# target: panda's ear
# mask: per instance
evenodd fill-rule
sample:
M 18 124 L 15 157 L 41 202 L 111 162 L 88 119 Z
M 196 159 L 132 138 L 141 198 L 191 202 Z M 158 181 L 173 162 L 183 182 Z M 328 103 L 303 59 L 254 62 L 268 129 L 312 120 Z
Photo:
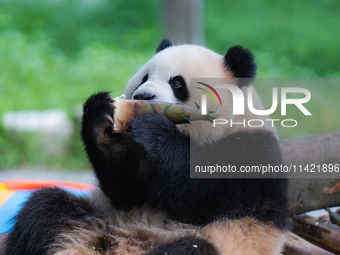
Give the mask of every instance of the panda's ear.
M 159 45 L 156 50 L 156 54 L 157 53 L 165 49 L 166 48 L 171 47 L 172 45 L 171 41 L 167 39 L 163 39 Z
M 239 46 L 234 46 L 230 48 L 224 57 L 224 64 L 227 69 L 233 73 L 234 77 L 239 78 L 249 78 L 247 79 L 240 79 L 238 82 L 238 86 L 241 86 L 249 84 L 253 79 L 255 77 L 256 71 L 257 68 L 255 63 L 253 54 L 250 51 L 243 47 L 238 45 Z

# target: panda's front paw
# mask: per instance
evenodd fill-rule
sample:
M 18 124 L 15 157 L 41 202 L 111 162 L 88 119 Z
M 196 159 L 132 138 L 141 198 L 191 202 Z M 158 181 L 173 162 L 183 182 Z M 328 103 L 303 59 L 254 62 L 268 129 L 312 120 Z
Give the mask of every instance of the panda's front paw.
M 88 147 L 93 145 L 100 146 L 111 145 L 113 142 L 115 137 L 112 133 L 113 123 L 113 111 L 114 113 L 113 101 L 108 92 L 101 92 L 91 96 L 85 103 L 83 107 L 82 129 L 81 134 L 86 146 Z
M 140 115 L 133 119 L 130 125 L 130 131 L 126 134 L 132 144 L 131 147 L 136 146 L 137 149 L 142 149 L 146 153 L 154 153 L 157 151 L 163 151 L 170 143 L 169 139 L 175 139 L 177 131 L 176 126 L 169 120 L 165 117 L 159 114 L 154 113 L 150 114 L 146 114 Z

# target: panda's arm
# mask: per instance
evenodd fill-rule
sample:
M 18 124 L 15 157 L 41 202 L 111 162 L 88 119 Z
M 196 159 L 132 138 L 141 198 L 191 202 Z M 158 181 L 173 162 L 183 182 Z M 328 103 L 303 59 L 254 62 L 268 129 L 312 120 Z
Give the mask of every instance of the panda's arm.
M 27 254 L 42 255 L 47 254 L 53 243 L 57 242 L 56 238 L 58 234 L 69 230 L 76 226 L 71 222 L 78 221 L 87 220 L 91 221 L 91 217 L 97 217 L 98 213 L 94 210 L 89 201 L 85 198 L 75 196 L 59 188 L 45 188 L 37 191 L 31 196 L 17 216 L 14 228 L 6 239 L 5 246 L 5 255 L 20 255 Z
M 164 170 L 165 171 L 177 171 L 174 169 L 189 169 L 190 159 L 189 151 L 190 141 L 190 137 L 179 132 L 174 124 L 165 117 L 159 114 L 154 113 L 152 114 L 144 114 L 136 117 L 130 124 L 131 128 L 127 134 L 126 134 L 130 142 L 130 147 L 134 150 L 136 154 L 140 155 L 146 163 L 147 166 L 149 166 L 157 172 Z M 155 172 L 151 170 L 148 174 L 152 174 Z
M 280 227 L 287 228 L 287 210 L 286 179 L 190 179 L 190 139 L 178 131 L 174 124 L 161 115 L 155 114 L 137 116 L 131 124 L 132 129 L 128 136 L 135 144 L 134 148 L 144 159 L 149 167 L 146 171 L 148 184 L 148 201 L 151 205 L 168 213 L 169 217 L 189 223 L 201 225 L 206 224 L 216 219 L 227 217 L 231 219 L 241 217 L 252 216 L 266 222 L 271 222 Z M 227 162 L 232 165 L 252 165 L 260 162 L 265 164 L 278 165 L 282 163 L 279 147 L 277 140 L 272 134 L 266 132 L 254 133 L 247 132 L 236 134 L 223 139 L 213 145 L 221 152 L 221 157 L 227 157 Z M 196 156 L 202 165 L 209 165 L 206 153 L 212 148 L 208 146 L 201 149 Z
M 113 111 L 112 100 L 107 92 L 101 92 L 90 97 L 85 103 L 83 107 L 83 114 L 81 135 L 84 143 L 86 152 L 97 176 L 101 188 L 104 192 L 111 200 L 115 206 L 125 209 L 130 209 L 135 206 L 144 202 L 144 189 L 138 181 L 136 176 L 139 165 L 139 158 L 137 154 L 133 153 L 127 144 L 126 139 L 123 134 L 112 134 L 112 121 L 109 116 L 113 116 Z
M 133 149 L 145 161 L 143 173 L 143 179 L 148 185 L 147 198 L 149 205 L 162 210 L 167 213 L 170 218 L 196 224 L 199 221 L 204 218 L 204 215 L 199 215 L 198 211 L 202 211 L 205 199 L 209 199 L 213 192 L 209 187 L 209 180 L 198 180 L 190 179 L 190 137 L 185 135 L 178 131 L 175 125 L 164 116 L 157 114 L 146 114 L 135 117 L 130 124 L 131 128 L 127 134 Z M 207 197 L 200 198 L 204 190 Z M 193 208 L 198 209 L 194 213 Z M 209 221 L 212 219 L 209 214 Z

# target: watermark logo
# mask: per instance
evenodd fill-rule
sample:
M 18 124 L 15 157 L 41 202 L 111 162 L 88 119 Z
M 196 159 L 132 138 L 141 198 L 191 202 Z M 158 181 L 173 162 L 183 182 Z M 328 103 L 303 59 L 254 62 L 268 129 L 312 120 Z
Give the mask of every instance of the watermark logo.
M 245 115 L 244 105 L 245 107 L 245 100 L 251 113 L 258 115 L 269 115 L 275 112 L 278 106 L 278 90 L 276 87 L 272 88 L 272 106 L 268 109 L 257 109 L 254 107 L 253 96 L 253 87 L 247 87 L 247 96 L 246 100 L 242 90 L 238 87 L 234 85 L 222 84 L 218 84 L 213 87 L 204 83 L 199 83 L 206 86 L 212 90 L 216 94 L 219 99 L 222 107 L 222 102 L 220 97 L 215 88 L 223 89 L 227 89 L 232 94 L 233 100 L 233 115 Z M 303 104 L 308 102 L 311 98 L 311 94 L 310 91 L 304 88 L 290 87 L 282 87 L 281 90 L 281 115 L 286 115 L 287 113 L 286 109 L 288 104 L 294 105 L 305 115 L 312 115 L 305 107 Z M 207 115 L 207 99 L 205 94 L 202 94 L 201 99 L 201 115 Z M 304 98 L 292 99 L 287 97 L 288 93 L 299 93 L 304 95 Z M 216 101 L 213 97 L 211 93 L 205 89 L 196 87 L 208 93 L 213 99 L 216 106 Z
M 203 115 L 207 115 L 207 96 L 206 94 L 202 94 L 201 97 L 201 114 Z M 197 83 L 206 87 L 210 89 L 217 97 L 219 101 L 221 106 L 223 106 L 222 101 L 219 95 L 215 89 L 215 88 L 210 85 L 207 84 L 202 82 L 197 82 Z M 202 90 L 208 94 L 211 97 L 217 107 L 217 103 L 212 93 L 208 90 L 204 88 L 198 87 L 195 88 Z
M 304 105 L 306 103 L 311 99 L 311 95 L 310 91 L 304 88 L 294 87 L 282 87 L 280 90 L 281 97 L 279 99 L 279 92 L 277 87 L 272 87 L 272 103 L 269 109 L 255 109 L 256 104 L 254 101 L 254 88 L 251 86 L 247 87 L 247 93 L 235 85 L 225 84 L 217 84 L 212 86 L 202 82 L 197 82 L 197 83 L 206 87 L 211 90 L 210 91 L 204 88 L 196 87 L 206 93 L 201 95 L 201 105 L 200 107 L 202 115 L 207 115 L 207 94 L 211 97 L 217 107 L 217 103 L 211 91 L 215 94 L 219 101 L 222 107 L 222 101 L 220 96 L 215 89 L 220 89 L 224 93 L 230 93 L 232 97 L 232 105 L 233 115 L 245 115 L 245 106 L 247 105 L 250 112 L 258 116 L 267 116 L 275 112 L 279 106 L 280 101 L 281 116 L 287 115 L 287 105 L 293 105 L 298 109 L 306 116 L 311 116 L 312 114 L 308 111 Z M 217 118 L 212 121 L 215 128 L 218 125 L 230 125 L 230 127 L 237 125 L 252 127 L 261 127 L 267 122 L 271 122 L 271 125 L 274 126 L 274 121 L 279 121 L 283 127 L 294 127 L 298 125 L 297 120 L 291 119 L 286 119 L 282 120 L 276 119 L 244 119 L 243 122 L 236 122 L 232 119 L 225 119 Z M 293 93 L 300 98 L 291 98 L 290 94 Z
M 340 79 L 310 78 L 261 78 L 255 79 L 247 86 L 243 85 L 239 87 L 233 78 L 209 78 L 200 77 L 190 79 L 190 84 L 197 107 L 197 113 L 207 120 L 205 123 L 192 121 L 189 127 L 190 141 L 190 178 L 250 178 L 336 178 L 339 173 L 339 163 L 329 158 L 323 158 L 307 155 L 300 155 L 289 158 L 282 158 L 285 162 L 281 163 L 279 136 L 283 139 L 290 139 L 302 136 L 308 136 L 308 147 L 313 133 L 328 132 L 331 124 L 334 130 L 339 127 L 339 119 L 335 117 L 339 102 L 337 96 L 340 92 Z M 216 94 L 207 86 L 203 85 L 199 82 L 209 85 L 216 90 L 223 104 L 223 108 Z M 208 93 L 201 89 L 195 88 L 199 86 L 207 90 L 214 96 L 216 104 Z M 201 110 L 208 112 L 205 116 L 201 115 Z M 201 109 L 205 107 L 204 100 L 207 100 L 206 109 Z M 298 140 L 301 146 L 302 138 Z

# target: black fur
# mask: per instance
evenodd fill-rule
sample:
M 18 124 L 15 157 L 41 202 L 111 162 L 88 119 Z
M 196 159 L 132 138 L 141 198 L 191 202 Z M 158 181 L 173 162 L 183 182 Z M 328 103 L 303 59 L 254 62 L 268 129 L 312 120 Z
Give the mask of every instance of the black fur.
M 220 218 L 224 216 L 230 219 L 235 219 L 247 216 L 251 216 L 265 222 L 271 222 L 283 229 L 288 227 L 287 219 L 288 198 L 286 193 L 287 187 L 287 180 L 283 178 L 277 179 L 260 179 L 256 178 L 250 179 L 230 179 L 214 179 L 215 185 L 207 186 L 205 194 L 212 194 L 205 212 L 201 215 L 210 215 L 204 219 L 209 222 L 209 217 Z M 191 163 L 195 165 L 210 165 L 211 157 L 206 157 L 207 151 L 209 155 L 215 154 L 214 163 L 221 166 L 228 165 L 235 166 L 237 170 L 242 166 L 266 165 L 277 166 L 282 165 L 282 158 L 278 142 L 269 131 L 254 131 L 252 132 L 238 132 L 216 142 L 212 145 L 207 145 L 202 147 L 196 146 L 191 146 Z M 207 208 L 217 208 L 209 213 Z
M 245 48 L 241 46 L 232 46 L 228 51 L 224 57 L 224 64 L 227 70 L 233 71 L 234 77 L 239 78 L 238 83 L 238 87 L 249 85 L 253 80 L 256 74 L 256 70 L 257 68 L 255 63 L 253 54 Z
M 157 114 L 148 114 L 136 117 L 131 125 L 133 130 L 129 134 L 137 154 L 141 155 L 149 169 L 143 173 L 150 176 L 144 178 L 148 181 L 148 203 L 155 207 L 167 212 L 170 218 L 193 224 L 203 225 L 226 216 L 231 219 L 247 216 L 253 216 L 265 222 L 270 221 L 283 228 L 287 227 L 287 214 L 286 179 L 280 179 L 190 179 L 189 169 L 190 165 L 190 143 L 189 138 L 177 131 L 174 124 L 164 117 Z M 238 133 L 228 137 L 214 144 L 216 151 L 221 152 L 221 161 L 237 166 L 244 165 L 261 164 L 281 165 L 282 161 L 278 142 L 270 133 L 264 132 L 256 133 Z M 209 159 L 205 159 L 206 152 L 211 150 L 210 145 L 204 146 L 196 157 L 202 161 L 200 165 L 206 164 Z M 205 194 L 199 199 L 193 199 L 198 194 Z
M 165 49 L 166 48 L 171 47 L 172 45 L 171 41 L 167 39 L 163 39 L 159 45 L 156 50 L 156 54 L 157 53 Z
M 84 113 L 81 132 L 86 151 L 98 178 L 100 186 L 116 208 L 125 210 L 144 204 L 165 212 L 170 219 L 198 225 L 204 225 L 221 218 L 235 219 L 247 216 L 251 216 L 265 222 L 269 222 L 283 229 L 287 229 L 287 212 L 286 179 L 191 179 L 189 171 L 190 161 L 190 138 L 178 131 L 174 124 L 160 114 L 147 114 L 136 116 L 130 124 L 131 128 L 124 134 L 112 135 L 112 123 L 105 115 L 112 115 L 113 108 L 108 93 L 101 92 L 90 97 L 84 105 Z M 19 254 L 45 254 L 47 245 L 52 243 L 58 231 L 66 231 L 68 219 L 80 219 L 97 215 L 85 201 L 58 189 L 44 189 L 37 192 L 26 204 L 19 215 L 13 231 L 7 241 L 6 255 Z M 220 156 L 232 165 L 259 163 L 281 164 L 282 162 L 277 140 L 271 134 L 264 132 L 256 133 L 238 133 L 214 144 L 224 153 Z M 163 247 L 165 251 L 187 250 L 191 241 L 183 239 L 160 247 L 154 251 L 161 253 Z M 200 151 L 198 157 L 205 164 L 205 152 L 211 148 L 207 146 Z M 214 254 L 209 252 L 200 254 Z M 247 153 L 242 149 L 247 148 Z
M 166 254 L 171 255 L 218 255 L 218 253 L 214 246 L 209 242 L 208 241 L 201 238 L 194 237 L 188 236 L 189 237 L 184 237 L 177 240 L 175 240 L 171 242 L 163 244 L 157 247 L 151 252 L 147 255 L 162 255 Z
M 189 99 L 190 95 L 187 84 L 186 84 L 185 80 L 182 76 L 178 75 L 179 76 L 172 77 L 169 82 L 169 83 L 171 86 L 175 96 L 178 100 L 182 102 L 186 102 Z M 174 87 L 174 84 L 177 83 L 181 84 L 181 86 L 177 88 L 178 87 Z
M 21 255 L 25 254 L 36 255 L 41 255 L 46 254 L 49 245 L 51 245 L 54 241 L 55 236 L 61 231 L 66 231 L 71 228 L 69 221 L 73 219 L 81 220 L 85 220 L 91 217 L 98 217 L 99 213 L 94 211 L 86 199 L 75 196 L 59 188 L 44 188 L 35 192 L 25 205 L 16 218 L 16 223 L 12 231 L 9 235 L 6 241 L 5 252 L 6 255 Z
M 103 190 L 111 199 L 114 204 L 126 210 L 130 209 L 137 205 L 144 203 L 146 193 L 144 185 L 137 179 L 140 160 L 138 155 L 134 153 L 128 145 L 126 140 L 126 136 L 121 134 L 112 134 L 112 121 L 111 123 L 105 115 L 113 116 L 113 108 L 111 99 L 108 93 L 102 92 L 90 97 L 84 105 L 83 110 L 82 127 L 81 134 L 89 160 L 92 164 L 99 181 L 99 185 Z M 102 136 L 105 140 L 97 140 Z
M 98 112 L 90 115 L 89 111 L 84 111 L 83 124 L 83 138 L 87 152 L 104 191 L 112 200 L 117 207 L 138 205 L 146 203 L 155 208 L 166 212 L 170 218 L 198 225 L 203 225 L 226 216 L 231 219 L 249 215 L 266 222 L 272 222 L 282 228 L 288 227 L 286 219 L 287 214 L 286 181 L 282 179 L 240 179 L 236 180 L 226 179 L 191 179 L 189 171 L 190 163 L 190 139 L 178 131 L 173 123 L 163 116 L 156 114 L 146 114 L 138 116 L 132 121 L 130 130 L 124 135 L 113 136 L 111 130 L 111 126 L 103 117 L 110 107 L 105 94 L 101 93 L 90 98 L 84 106 Z M 277 140 L 269 133 L 262 132 L 260 133 L 244 133 L 236 134 L 218 142 L 216 146 L 222 149 L 221 159 L 226 160 L 232 165 L 259 163 L 275 165 L 283 164 Z M 112 144 L 98 144 L 91 142 L 96 140 L 94 129 L 98 129 L 96 125 L 105 125 L 106 134 L 113 143 L 119 141 L 124 149 L 117 155 L 112 149 Z M 204 155 L 209 148 L 202 148 L 201 154 L 197 157 L 204 160 Z M 100 108 L 96 105 L 109 105 Z M 192 199 L 199 195 L 201 199 Z M 247 147 L 247 154 L 243 151 Z M 105 109 L 101 113 L 99 109 Z M 89 127 L 86 122 L 91 123 Z

